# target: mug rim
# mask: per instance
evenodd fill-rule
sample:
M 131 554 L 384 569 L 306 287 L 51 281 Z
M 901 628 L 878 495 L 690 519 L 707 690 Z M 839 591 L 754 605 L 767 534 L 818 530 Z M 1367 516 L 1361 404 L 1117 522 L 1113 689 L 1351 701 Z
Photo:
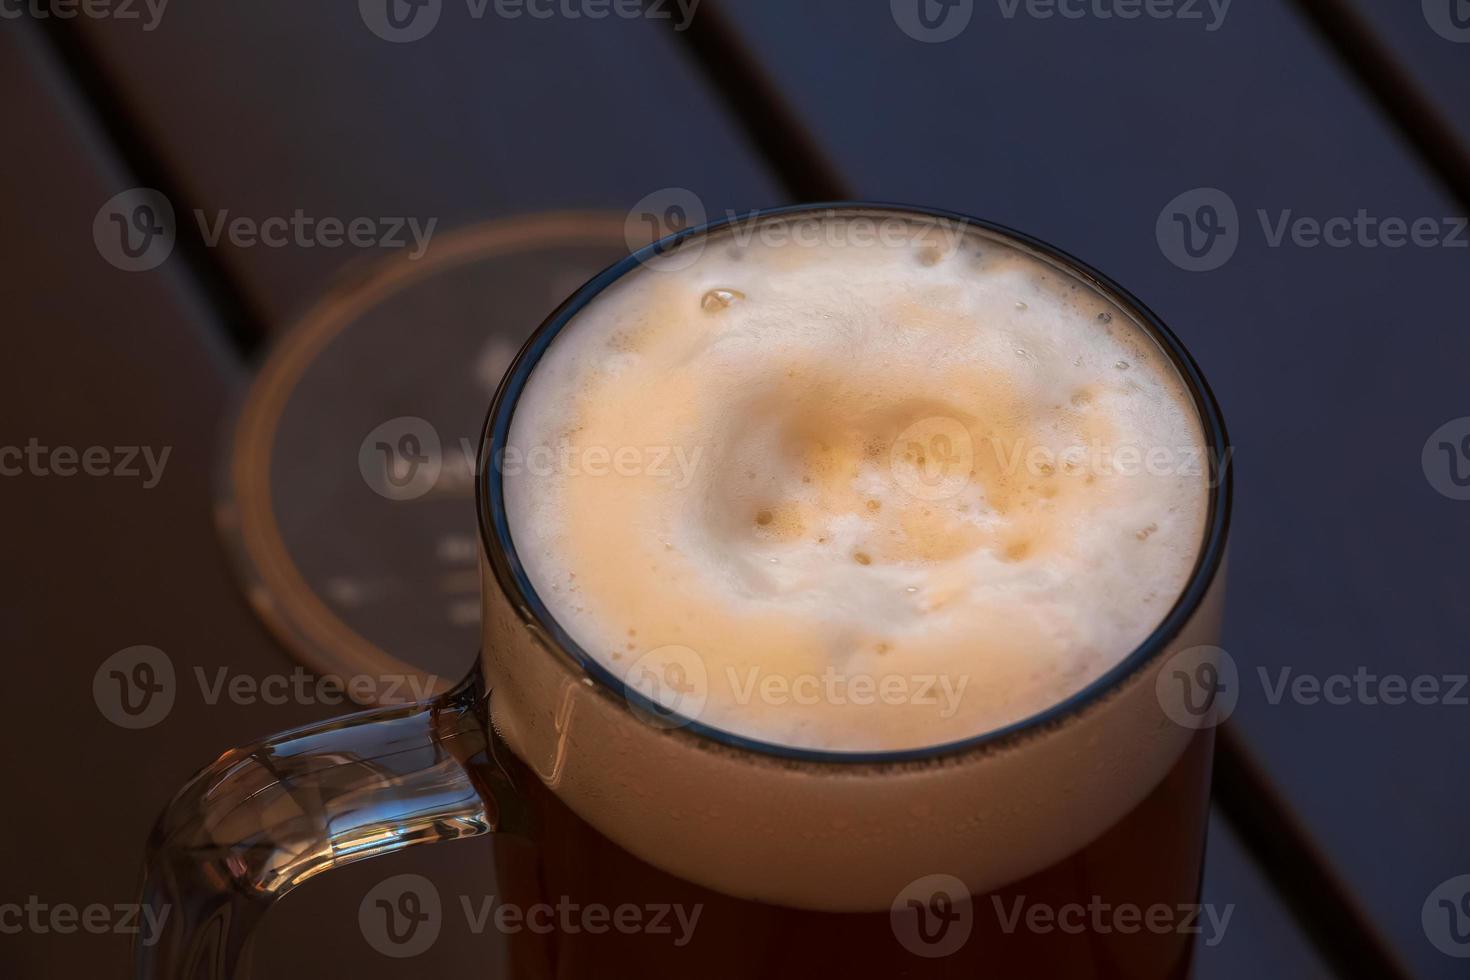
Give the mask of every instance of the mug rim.
M 871 201 L 829 201 L 757 209 L 682 230 L 636 250 L 587 281 L 558 306 L 524 343 L 498 387 L 483 427 L 476 466 L 476 506 L 482 547 L 499 586 L 525 627 L 545 638 L 606 693 L 620 700 L 623 708 L 667 719 L 670 731 L 683 731 L 723 746 L 787 762 L 858 765 L 918 762 L 1003 747 L 1059 724 L 1108 698 L 1166 650 L 1194 617 L 1218 575 L 1226 550 L 1233 494 L 1228 435 L 1214 394 L 1191 354 L 1165 323 L 1133 294 L 1091 266 L 1049 243 L 995 222 L 939 208 Z M 536 592 L 515 549 L 506 512 L 502 468 L 489 465 L 503 455 L 518 400 L 540 360 L 562 329 L 603 291 L 653 259 L 697 237 L 710 237 L 733 225 L 824 212 L 828 214 L 878 212 L 938 219 L 982 231 L 1063 270 L 1130 315 L 1169 357 L 1188 390 L 1201 422 L 1209 458 L 1209 497 L 1203 542 L 1185 585 L 1173 605 L 1145 639 L 1109 669 L 1071 695 L 1012 723 L 963 738 L 928 746 L 887 751 L 819 749 L 775 743 L 731 732 L 669 710 L 622 680 L 589 654 L 568 634 Z

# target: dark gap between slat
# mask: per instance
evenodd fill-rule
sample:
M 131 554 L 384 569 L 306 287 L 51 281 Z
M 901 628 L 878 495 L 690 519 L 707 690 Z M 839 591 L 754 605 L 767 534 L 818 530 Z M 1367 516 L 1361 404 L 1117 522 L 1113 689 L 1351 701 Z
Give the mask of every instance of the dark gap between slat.
M 1292 0 L 1295 6 L 1325 40 L 1344 65 L 1419 156 L 1429 166 L 1461 208 L 1470 213 L 1470 150 L 1451 124 L 1387 46 L 1347 0 Z
M 1341 977 L 1386 980 L 1411 977 L 1282 797 L 1271 786 L 1260 768 L 1226 727 L 1219 734 L 1213 780 L 1214 801 L 1321 956 Z M 855 196 L 833 162 L 823 153 L 713 0 L 703 0 L 698 15 L 685 31 L 679 32 L 688 52 L 770 166 L 797 200 L 847 200 Z M 1441 177 L 1454 170 L 1453 157 L 1441 141 Z M 1296 0 L 1303 5 L 1335 4 L 1337 0 Z M 1418 139 L 1415 148 L 1426 152 Z
M 266 334 L 267 317 L 214 252 L 207 247 L 196 223 L 190 217 L 194 209 L 175 176 L 144 138 L 141 122 L 117 93 L 123 89 L 108 78 L 77 25 L 57 17 L 31 19 L 91 110 L 91 121 L 99 127 L 138 186 L 153 188 L 163 194 L 175 208 L 176 237 L 170 261 L 182 261 L 213 312 L 212 320 L 222 326 L 231 347 L 244 359 L 250 359 Z
M 1374 980 L 1410 980 L 1411 974 L 1394 952 L 1392 947 L 1327 859 L 1258 763 L 1227 725 L 1219 731 L 1213 781 L 1213 801 L 1270 880 L 1274 889 L 1326 963 L 1342 978 L 1370 978 Z
M 1361 905 L 1357 902 L 1253 756 L 1234 737 L 1228 727 L 1221 731 L 1214 784 L 1216 802 L 1247 848 L 1267 871 L 1274 887 L 1325 960 L 1343 977 L 1408 978 L 1412 975 Z M 1460 208 L 1470 211 L 1470 149 L 1395 55 L 1348 0 L 1293 0 L 1294 4 L 1418 156 L 1427 165 Z
M 739 123 L 785 189 L 793 203 L 847 200 L 854 194 L 834 164 L 814 140 L 773 81 L 765 73 L 724 14 L 706 0 L 684 30 L 673 32 L 686 45 L 685 49 Z M 645 0 L 645 7 L 651 10 L 659 0 Z M 752 202 L 752 206 L 764 206 L 775 202 Z

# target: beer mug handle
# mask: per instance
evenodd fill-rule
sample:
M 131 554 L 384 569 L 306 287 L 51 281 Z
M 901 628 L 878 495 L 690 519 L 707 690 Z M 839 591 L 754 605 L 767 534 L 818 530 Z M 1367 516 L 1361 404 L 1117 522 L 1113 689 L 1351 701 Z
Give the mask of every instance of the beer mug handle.
M 305 880 L 339 866 L 399 850 L 410 845 L 477 836 L 503 827 L 508 815 L 502 807 L 514 798 L 506 778 L 489 757 L 492 750 L 478 671 L 454 691 L 432 701 L 370 710 L 283 733 L 223 755 L 191 779 L 170 803 L 153 830 L 148 846 L 142 899 L 163 924 L 155 943 L 135 942 L 134 969 L 139 980 L 235 980 L 242 977 L 249 940 L 261 917 L 276 900 Z

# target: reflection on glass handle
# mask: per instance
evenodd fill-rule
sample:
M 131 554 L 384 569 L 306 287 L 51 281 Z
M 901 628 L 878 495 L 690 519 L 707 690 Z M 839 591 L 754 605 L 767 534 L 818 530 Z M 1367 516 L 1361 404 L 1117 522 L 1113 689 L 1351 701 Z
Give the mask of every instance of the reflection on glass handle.
M 155 827 L 149 843 L 142 900 L 164 924 L 155 944 L 135 944 L 135 969 L 138 980 L 234 980 L 242 976 L 249 937 L 268 907 L 292 888 L 320 872 L 416 844 L 481 835 L 503 823 L 496 802 L 510 799 L 508 786 L 487 786 L 475 779 L 500 779 L 498 767 L 484 764 L 490 750 L 480 682 L 474 677 L 455 691 L 431 702 L 372 710 L 274 736 L 258 744 L 229 751 L 193 778 L 176 796 Z

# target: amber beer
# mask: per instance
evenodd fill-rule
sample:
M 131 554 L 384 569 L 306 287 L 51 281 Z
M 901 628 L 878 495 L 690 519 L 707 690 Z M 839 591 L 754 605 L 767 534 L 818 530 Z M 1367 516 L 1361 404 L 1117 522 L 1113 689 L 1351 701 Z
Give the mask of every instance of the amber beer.
M 722 978 L 894 977 L 1015 978 L 1186 978 L 1196 937 L 1210 925 L 1199 911 L 1200 863 L 1204 845 L 1212 736 L 1201 731 L 1158 787 L 1125 817 L 1079 851 L 1005 887 L 971 899 L 967 910 L 942 890 L 929 891 L 915 907 L 846 913 L 814 911 L 737 898 L 668 874 L 630 854 L 573 813 L 512 757 L 510 769 L 533 792 L 534 834 L 503 836 L 499 840 L 499 881 L 503 897 L 523 908 L 569 900 L 579 908 L 633 905 L 645 910 L 682 906 L 695 923 L 687 941 L 671 911 L 653 931 L 621 931 L 605 918 L 602 933 L 520 929 L 507 936 L 512 976 L 524 979 L 681 977 Z M 1091 907 L 1103 909 L 1103 930 L 1092 928 Z M 1032 909 L 1046 910 L 1039 928 L 1026 920 Z M 853 861 L 864 860 L 864 846 L 854 841 Z M 1144 924 L 1152 908 L 1156 926 Z M 656 912 L 641 918 L 652 925 Z
M 605 289 L 523 361 L 500 397 L 507 421 L 493 461 L 485 661 L 503 772 L 530 797 L 526 832 L 501 836 L 507 901 L 700 909 L 692 933 L 578 929 L 512 935 L 517 976 L 1185 977 L 1196 932 L 1212 741 L 1209 723 L 1176 702 L 1171 657 L 1214 641 L 1220 601 L 1207 551 L 1219 507 L 1199 392 L 1183 374 L 1188 364 L 1146 316 L 1054 257 L 992 230 L 913 213 L 864 210 L 776 216 L 689 240 Z M 574 684 L 542 644 L 548 639 L 598 682 Z M 537 646 L 513 641 L 528 616 L 544 631 Z M 923 679 L 945 681 L 950 700 L 919 696 Z M 861 699 L 833 678 L 894 694 Z

